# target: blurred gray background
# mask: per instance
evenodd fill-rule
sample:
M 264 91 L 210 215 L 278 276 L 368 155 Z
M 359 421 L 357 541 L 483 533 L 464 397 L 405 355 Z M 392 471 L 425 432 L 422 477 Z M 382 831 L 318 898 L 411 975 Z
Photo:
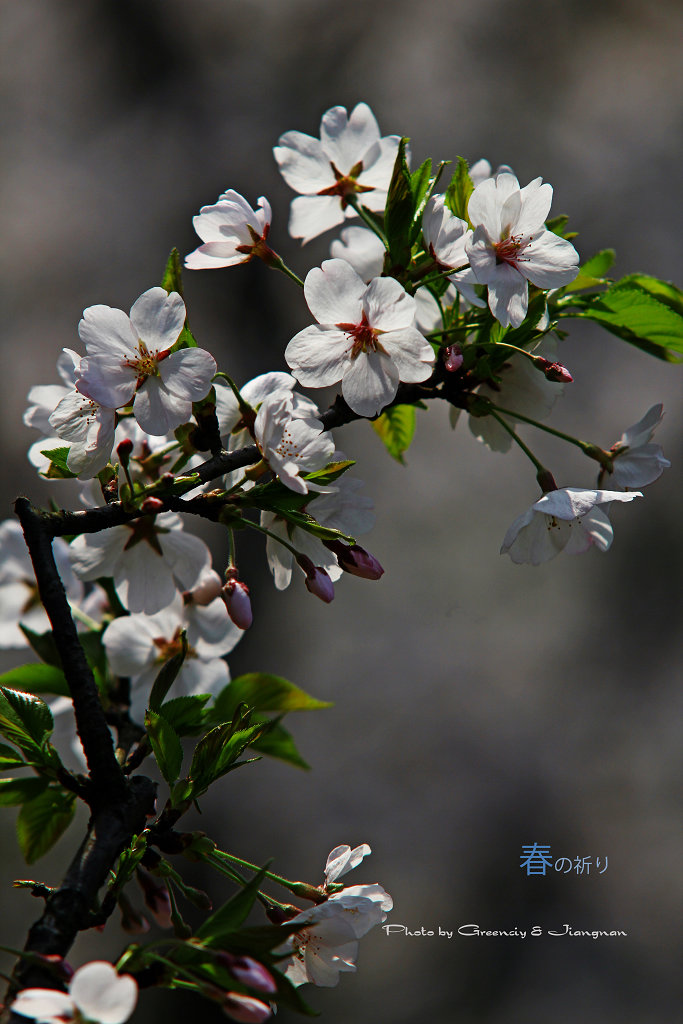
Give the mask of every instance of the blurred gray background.
M 255 600 L 256 622 L 230 660 L 233 673 L 258 669 L 286 675 L 336 708 L 289 721 L 311 773 L 264 761 L 223 781 L 204 818 L 195 820 L 231 851 L 260 862 L 274 854 L 279 872 L 318 883 L 330 847 L 369 841 L 374 853 L 348 882 L 380 881 L 396 900 L 391 920 L 415 930 L 475 923 L 486 929 L 622 929 L 627 938 L 419 938 L 374 932 L 362 941 L 358 975 L 344 975 L 337 991 L 306 990 L 328 1024 L 371 1021 L 512 1024 L 535 1020 L 644 1024 L 672 1019 L 680 889 L 675 869 L 682 849 L 675 800 L 679 763 L 681 441 L 680 372 L 578 322 L 561 355 L 576 379 L 556 409 L 554 425 L 609 446 L 657 400 L 667 412 L 658 437 L 674 466 L 635 504 L 614 510 L 615 542 L 608 556 L 562 557 L 537 569 L 515 566 L 497 553 L 507 526 L 536 496 L 536 484 L 521 454 L 494 455 L 474 441 L 464 423 L 452 434 L 444 407 L 422 412 L 405 468 L 391 461 L 367 423 L 337 433 L 376 502 L 378 524 L 366 542 L 387 569 L 382 583 L 343 579 L 332 607 L 313 600 L 297 580 L 285 595 L 274 592 L 259 543 L 246 543 L 240 557 Z M 2 363 L 3 511 L 20 490 L 41 501 L 60 490 L 35 478 L 24 456 L 34 435 L 20 424 L 29 386 L 52 381 L 60 347 L 79 347 L 76 326 L 84 307 L 101 302 L 124 309 L 159 280 L 168 249 L 196 247 L 190 217 L 227 187 L 274 204 L 273 244 L 301 275 L 327 255 L 331 234 L 301 250 L 285 232 L 291 194 L 277 174 L 270 148 L 288 128 L 317 134 L 320 116 L 331 105 L 370 102 L 384 132 L 411 135 L 414 160 L 483 156 L 513 165 L 523 183 L 540 174 L 556 188 L 553 213 L 570 212 L 583 258 L 610 244 L 618 250 L 617 274 L 641 269 L 680 283 L 681 39 L 683 11 L 677 2 L 512 0 L 374 0 L 193 0 L 26 0 L 2 4 Z M 186 275 L 186 298 L 195 335 L 238 381 L 283 365 L 284 344 L 310 320 L 301 296 L 285 279 L 252 266 Z M 77 841 L 81 819 L 49 858 L 27 870 L 7 825 L 3 845 L 2 943 L 19 945 L 39 906 L 8 883 L 30 873 L 55 885 Z M 527 877 L 519 866 L 521 846 L 547 842 L 554 856 L 609 858 L 605 874 Z M 562 484 L 591 485 L 593 468 L 559 444 L 533 439 Z M 115 954 L 125 939 L 114 921 L 103 936 L 90 933 L 74 950 L 73 962 Z M 152 1021 L 167 1013 L 213 1011 L 150 992 L 135 1019 Z M 212 531 L 217 568 L 225 556 L 222 537 Z M 208 880 L 216 896 L 229 890 Z

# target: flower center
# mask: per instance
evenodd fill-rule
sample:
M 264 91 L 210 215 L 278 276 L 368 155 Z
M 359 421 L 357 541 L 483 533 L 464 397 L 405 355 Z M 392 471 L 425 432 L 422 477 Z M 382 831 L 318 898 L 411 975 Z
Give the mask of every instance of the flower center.
M 377 338 L 382 332 L 370 326 L 365 311 L 359 324 L 341 323 L 336 324 L 337 328 L 341 330 L 352 338 L 352 346 L 350 352 L 350 357 L 353 361 L 362 353 L 375 352 L 379 351 L 386 354 L 386 351 Z
M 151 376 L 159 376 L 158 363 L 167 357 L 171 352 L 170 348 L 162 351 L 150 351 L 143 340 L 139 338 L 137 348 L 138 356 L 124 361 L 124 365 L 131 367 L 136 371 L 137 375 L 136 390 L 139 389 L 146 379 Z
M 519 234 L 517 235 L 511 235 L 494 244 L 497 264 L 506 263 L 514 266 L 519 262 L 528 261 L 528 257 L 524 257 L 520 255 L 532 240 L 533 236 L 525 237 Z
M 154 638 L 154 644 L 158 648 L 159 653 L 156 659 L 156 663 L 164 663 L 172 658 L 176 655 L 181 653 L 182 649 L 181 632 L 183 628 L 179 626 L 176 630 L 173 637 L 169 640 L 162 636 Z M 188 643 L 186 654 L 186 658 L 194 658 L 198 657 L 196 650 Z
M 168 529 L 155 527 L 155 515 L 144 516 L 129 524 L 124 524 L 132 533 L 124 547 L 124 551 L 126 551 L 143 541 L 147 542 L 154 551 L 159 555 L 163 557 L 163 553 L 158 538 L 158 533 L 167 533 Z
M 363 169 L 363 164 L 360 160 L 345 176 L 330 160 L 330 165 L 335 176 L 336 181 L 334 185 L 320 191 L 316 194 L 324 196 L 333 196 L 337 195 L 341 197 L 341 205 L 344 210 L 349 204 L 352 195 L 375 190 L 373 186 L 360 185 L 356 179 Z

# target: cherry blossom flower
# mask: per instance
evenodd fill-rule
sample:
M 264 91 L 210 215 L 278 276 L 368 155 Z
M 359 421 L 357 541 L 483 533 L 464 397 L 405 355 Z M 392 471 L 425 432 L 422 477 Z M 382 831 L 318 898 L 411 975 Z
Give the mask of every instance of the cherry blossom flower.
M 301 195 L 292 201 L 289 226 L 290 234 L 304 243 L 356 214 L 349 200 L 354 195 L 368 209 L 379 212 L 384 210 L 400 138 L 396 136 L 381 137 L 375 117 L 366 103 L 359 103 L 348 116 L 346 108 L 339 106 L 330 109 L 321 117 L 320 140 L 297 131 L 290 131 L 281 136 L 273 152 L 282 176 L 290 187 Z
M 649 409 L 643 418 L 624 432 L 619 441 L 612 446 L 609 453 L 613 459 L 613 471 L 606 471 L 609 485 L 619 489 L 630 490 L 648 485 L 656 480 L 671 463 L 663 455 L 661 447 L 651 442 L 655 429 L 663 419 L 663 405 L 657 404 Z
M 220 598 L 205 607 L 186 606 L 179 597 L 173 604 L 154 615 L 134 614 L 115 619 L 106 628 L 103 641 L 112 671 L 117 675 L 132 678 L 131 713 L 135 720 L 142 720 L 151 686 L 162 665 L 181 650 L 180 630 L 186 629 L 188 648 L 185 659 L 173 686 L 173 696 L 207 693 L 216 694 L 230 681 L 229 670 L 223 656 L 231 651 L 242 636 L 242 631 L 231 622 Z
M 477 280 L 488 287 L 488 303 L 492 314 L 505 326 L 517 327 L 525 320 L 528 304 L 528 281 L 542 289 L 556 288 L 571 282 L 578 274 L 578 254 L 570 242 L 549 231 L 544 225 L 552 200 L 552 187 L 539 177 L 520 190 L 518 179 L 511 173 L 503 172 L 485 180 L 476 187 L 469 199 L 468 214 L 475 233 L 466 243 L 466 253 Z
M 643 495 L 638 491 L 626 493 L 606 490 L 591 490 L 569 487 L 551 491 L 545 494 L 513 522 L 506 534 L 500 552 L 508 553 L 514 563 L 538 565 L 553 558 L 563 550 L 571 554 L 581 554 L 594 545 L 601 551 L 607 551 L 612 544 L 613 532 L 608 516 L 599 506 L 616 501 L 626 502 Z
M 425 248 L 442 271 L 466 267 L 453 274 L 448 278 L 471 306 L 485 307 L 485 303 L 477 296 L 474 287 L 478 282 L 473 271 L 465 265 L 469 262 L 465 246 L 473 237 L 467 223 L 453 214 L 445 204 L 445 195 L 440 194 L 431 197 L 424 210 L 422 225 Z
M 325 881 L 326 885 L 334 883 L 345 874 L 359 865 L 365 857 L 371 854 L 371 847 L 367 844 L 362 844 L 352 850 L 349 845 L 341 845 L 333 849 L 328 856 L 325 868 Z
M 322 468 L 329 462 L 334 450 L 334 443 L 329 433 L 324 431 L 320 420 L 309 414 L 310 404 L 300 396 L 292 393 L 288 395 L 275 394 L 261 403 L 254 425 L 255 440 L 265 460 L 284 485 L 302 495 L 321 488 L 303 479 L 301 472 L 308 473 Z
M 193 587 L 210 564 L 210 552 L 202 540 L 183 531 L 181 518 L 174 513 L 165 513 L 158 516 L 143 516 L 128 524 L 112 528 L 97 534 L 85 534 L 78 537 L 71 544 L 70 553 L 75 573 L 81 580 L 95 580 L 101 577 L 112 577 L 119 598 L 128 610 L 152 615 L 171 604 L 177 594 L 177 589 L 187 590 Z
M 88 307 L 79 325 L 79 334 L 86 346 L 87 357 L 81 361 L 76 387 L 85 396 L 107 408 L 120 408 L 133 402 L 133 412 L 140 426 L 151 435 L 163 435 L 190 419 L 193 402 L 202 399 L 209 390 L 217 366 L 213 357 L 203 349 L 194 347 L 171 351 L 184 325 L 185 305 L 179 294 L 156 287 L 144 292 L 132 306 L 129 317 L 121 310 L 102 305 Z
M 435 356 L 432 347 L 414 326 L 415 302 L 393 278 L 373 278 L 368 286 L 345 260 L 333 259 L 310 271 L 306 278 L 304 292 L 309 308 L 318 322 L 295 335 L 286 348 L 285 358 L 297 379 L 303 386 L 322 387 L 341 382 L 343 396 L 352 410 L 362 416 L 375 416 L 395 398 L 399 382 L 421 382 L 430 376 Z
M 305 509 L 323 526 L 338 530 L 348 535 L 356 536 L 371 530 L 374 523 L 373 499 L 358 493 L 363 486 L 362 481 L 349 477 L 348 473 L 334 481 L 335 490 L 317 496 Z M 342 570 L 333 552 L 326 548 L 322 541 L 307 531 L 288 523 L 274 513 L 263 511 L 261 515 L 261 525 L 290 544 L 298 551 L 308 556 L 314 565 L 324 568 L 333 582 L 342 576 Z M 269 535 L 266 540 L 266 556 L 277 590 L 284 590 L 290 585 L 294 560 L 292 552 Z M 334 452 L 334 460 L 341 457 L 340 452 Z
M 103 407 L 75 389 L 63 397 L 50 417 L 49 422 L 60 439 L 70 442 L 70 448 L 66 461 L 68 469 L 82 479 L 89 479 L 95 476 L 107 465 L 110 460 L 115 435 L 116 417 L 115 410 Z
M 253 442 L 253 418 L 251 422 L 247 421 L 231 388 L 220 379 L 215 383 L 216 399 L 216 411 L 221 437 L 226 439 L 226 444 L 230 450 L 238 449 Z M 244 402 L 256 412 L 265 399 L 275 397 L 290 397 L 296 384 L 295 379 L 288 373 L 278 371 L 260 375 L 244 384 L 239 390 Z M 318 408 L 310 401 L 310 410 L 315 414 Z
M 274 255 L 266 243 L 272 218 L 271 206 L 265 197 L 259 197 L 256 211 L 237 191 L 229 190 L 218 197 L 216 205 L 202 207 L 199 214 L 193 218 L 193 225 L 203 243 L 185 258 L 185 268 L 196 270 L 228 267 L 249 261 L 255 257 L 271 259 Z
M 0 524 L 0 648 L 23 648 L 27 646 L 27 640 L 19 627 L 20 623 L 40 634 L 50 629 L 50 622 L 40 600 L 32 564 L 20 524 L 14 520 L 6 520 Z M 69 545 L 59 537 L 53 540 L 53 550 L 58 570 L 70 603 L 78 605 L 83 600 L 83 585 L 75 575 L 71 562 L 71 553 Z
M 46 1024 L 63 1024 L 68 1021 L 89 1021 L 101 1024 L 124 1024 L 132 1014 L 137 1001 L 137 984 L 130 975 L 119 975 L 111 963 L 104 961 L 93 961 L 76 970 L 69 984 L 67 993 L 53 989 L 28 988 L 21 991 L 10 1007 L 13 1012 Z
M 508 165 L 499 165 L 494 175 L 490 163 L 486 158 L 481 158 L 469 167 L 469 171 L 470 179 L 475 187 L 485 180 L 502 173 L 514 173 Z

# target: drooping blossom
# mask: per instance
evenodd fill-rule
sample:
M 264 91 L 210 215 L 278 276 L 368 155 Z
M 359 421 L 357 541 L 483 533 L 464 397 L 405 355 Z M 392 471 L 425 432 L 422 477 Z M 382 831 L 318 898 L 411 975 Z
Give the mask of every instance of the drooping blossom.
M 309 401 L 294 393 L 287 395 L 275 394 L 261 402 L 254 424 L 255 439 L 264 460 L 285 486 L 301 494 L 320 489 L 317 485 L 306 481 L 301 474 L 309 473 L 322 468 L 329 462 L 334 450 L 334 443 L 329 432 L 324 431 L 320 420 L 311 414 Z
M 300 195 L 292 201 L 289 225 L 290 234 L 304 243 L 356 214 L 348 200 L 354 195 L 369 210 L 380 212 L 384 209 L 400 139 L 396 136 L 381 137 L 375 117 L 366 103 L 359 103 L 349 114 L 343 106 L 332 107 L 321 117 L 320 140 L 298 131 L 289 131 L 282 135 L 273 151 L 281 173 L 288 185 Z
M 538 565 L 553 558 L 562 551 L 572 554 L 584 553 L 593 545 L 602 551 L 609 550 L 613 537 L 612 525 L 606 513 L 600 506 L 616 502 L 626 502 L 643 495 L 638 491 L 626 493 L 607 490 L 591 490 L 569 487 L 550 491 L 545 494 L 512 523 L 505 536 L 500 553 L 508 553 L 514 563 Z
M 663 405 L 657 404 L 649 409 L 643 418 L 624 432 L 618 442 L 613 445 L 609 453 L 613 460 L 613 468 L 611 472 L 606 469 L 606 479 L 610 487 L 627 490 L 643 487 L 655 481 L 671 463 L 665 458 L 661 447 L 652 442 L 653 433 L 663 418 Z
M 468 226 L 467 222 L 455 216 L 445 204 L 445 195 L 439 194 L 431 197 L 425 208 L 422 221 L 422 228 L 426 251 L 438 265 L 439 270 L 444 271 L 451 269 L 457 271 L 448 278 L 458 291 L 470 305 L 484 307 L 485 303 L 477 296 L 474 287 L 478 282 L 472 269 L 465 267 L 469 260 L 466 250 L 466 243 L 472 238 L 472 233 Z
M 571 282 L 578 274 L 579 256 L 572 244 L 544 227 L 552 200 L 552 187 L 539 177 L 520 190 L 518 179 L 511 173 L 504 172 L 480 182 L 469 198 L 468 215 L 475 232 L 466 243 L 466 253 L 477 280 L 488 287 L 488 303 L 492 314 L 504 326 L 518 327 L 526 316 L 528 305 L 528 281 L 542 289 L 556 288 Z
M 347 472 L 333 483 L 335 490 L 318 495 L 306 508 L 319 524 L 354 537 L 370 530 L 374 524 L 373 499 L 359 493 L 363 485 L 362 481 L 349 476 Z M 297 550 L 308 556 L 314 564 L 325 569 L 332 581 L 338 580 L 343 572 L 333 552 L 326 547 L 320 539 L 302 528 L 292 525 L 274 513 L 261 511 L 261 525 L 290 544 Z M 289 586 L 295 561 L 291 551 L 269 535 L 266 539 L 266 555 L 276 588 L 282 591 Z M 333 458 L 341 457 L 337 451 Z
M 99 1024 L 124 1024 L 132 1014 L 137 1001 L 137 984 L 130 975 L 119 975 L 111 963 L 104 961 L 93 961 L 76 970 L 68 986 L 68 992 L 41 988 L 28 988 L 21 991 L 10 1007 L 13 1012 L 46 1024 L 64 1024 L 69 1021 L 87 1021 Z
M 23 648 L 27 646 L 27 641 L 19 626 L 20 622 L 37 633 L 42 633 L 50 629 L 50 623 L 39 597 L 34 571 L 20 524 L 13 519 L 0 523 L 0 648 Z M 84 587 L 72 569 L 70 546 L 60 538 L 54 538 L 53 549 L 55 561 L 69 601 L 73 604 L 81 604 Z
M 203 541 L 183 530 L 181 518 L 173 512 L 155 516 L 143 516 L 127 524 L 114 527 L 96 534 L 84 534 L 76 538 L 70 546 L 70 553 L 75 574 L 82 580 L 95 580 L 101 577 L 112 577 L 119 598 L 129 611 L 155 614 L 172 603 L 179 589 L 183 591 L 191 589 L 210 565 L 210 553 Z
M 116 409 L 132 403 L 135 417 L 142 428 L 151 435 L 164 435 L 190 419 L 192 403 L 206 397 L 216 370 L 215 360 L 206 350 L 196 347 L 171 351 L 181 332 L 185 319 L 185 305 L 179 294 L 156 287 L 144 292 L 132 306 L 129 316 L 121 310 L 99 305 L 87 308 L 79 325 L 79 334 L 86 347 L 87 357 L 81 361 L 76 386 L 81 393 L 104 407 Z
M 185 268 L 196 270 L 228 267 L 249 261 L 255 257 L 271 259 L 274 255 L 266 243 L 273 213 L 266 197 L 259 197 L 256 211 L 237 191 L 229 190 L 220 195 L 215 205 L 202 207 L 199 214 L 193 218 L 193 225 L 203 243 L 185 258 Z
M 303 386 L 322 387 L 341 382 L 343 396 L 352 410 L 362 416 L 375 416 L 394 399 L 400 382 L 421 382 L 430 376 L 435 356 L 432 347 L 414 326 L 415 301 L 393 278 L 373 278 L 368 286 L 345 260 L 333 259 L 310 271 L 306 278 L 304 291 L 309 308 L 318 322 L 295 335 L 286 348 L 285 357 L 296 378 Z

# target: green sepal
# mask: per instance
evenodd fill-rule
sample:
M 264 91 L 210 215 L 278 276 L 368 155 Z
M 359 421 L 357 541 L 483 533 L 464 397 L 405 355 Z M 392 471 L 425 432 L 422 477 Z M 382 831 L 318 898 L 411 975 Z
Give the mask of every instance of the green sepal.
M 0 806 L 12 806 L 22 804 L 35 798 L 43 792 L 48 786 L 48 778 L 33 776 L 24 778 L 12 779 L 0 779 Z
M 149 709 L 145 715 L 145 728 L 160 770 L 169 787 L 173 786 L 179 777 L 182 765 L 183 755 L 180 739 L 174 729 L 163 716 Z
M 75 812 L 75 795 L 57 786 L 51 786 L 36 798 L 24 804 L 19 813 L 17 821 L 17 835 L 20 847 L 27 863 L 33 863 L 51 849 L 71 823 Z
M 468 162 L 460 155 L 457 159 L 456 168 L 446 191 L 445 196 L 445 205 L 455 216 L 470 224 L 468 213 L 468 207 L 469 199 L 474 189 L 474 185 L 470 176 Z
M 402 464 L 405 464 L 404 455 L 411 443 L 415 432 L 416 424 L 416 411 L 413 405 L 396 405 L 387 409 L 376 419 L 371 422 L 371 426 L 381 439 L 390 455 Z

